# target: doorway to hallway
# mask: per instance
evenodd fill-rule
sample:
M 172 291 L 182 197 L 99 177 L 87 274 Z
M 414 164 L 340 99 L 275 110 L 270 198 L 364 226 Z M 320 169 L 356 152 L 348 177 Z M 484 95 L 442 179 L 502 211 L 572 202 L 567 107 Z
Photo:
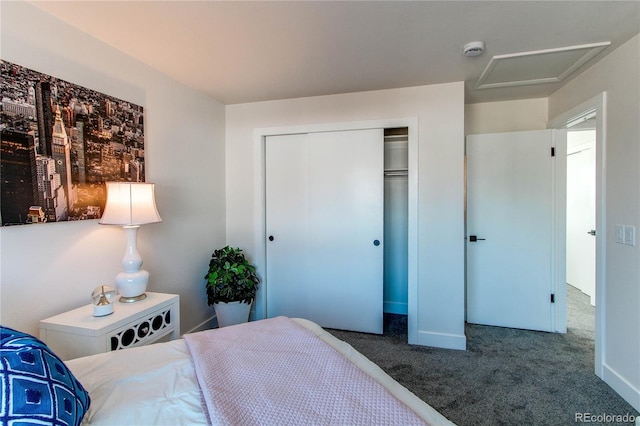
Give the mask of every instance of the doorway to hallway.
M 567 219 L 566 229 L 567 233 L 566 246 L 567 302 L 568 328 L 578 326 L 584 330 L 592 329 L 595 335 L 595 317 L 581 315 L 582 311 L 579 304 L 573 303 L 569 298 L 569 293 L 579 292 L 583 294 L 591 307 L 595 307 L 596 301 L 596 166 L 595 149 L 596 145 L 595 112 L 567 129 L 567 201 L 566 205 Z M 569 317 L 580 319 L 570 325 Z M 592 324 L 583 324 L 591 320 Z
M 604 154 L 606 150 L 605 126 L 606 108 L 606 94 L 604 92 L 572 108 L 549 121 L 548 127 L 555 129 L 578 129 L 581 124 L 593 121 L 595 132 L 595 146 L 594 150 L 595 160 L 595 233 L 594 237 L 595 243 L 595 292 L 594 357 L 595 374 L 604 380 L 604 362 L 603 358 L 604 350 L 604 324 L 606 305 L 604 299 L 606 292 L 606 279 L 604 265 L 606 250 L 604 234 L 606 230 L 606 211 L 604 201 L 606 197 L 604 182 Z

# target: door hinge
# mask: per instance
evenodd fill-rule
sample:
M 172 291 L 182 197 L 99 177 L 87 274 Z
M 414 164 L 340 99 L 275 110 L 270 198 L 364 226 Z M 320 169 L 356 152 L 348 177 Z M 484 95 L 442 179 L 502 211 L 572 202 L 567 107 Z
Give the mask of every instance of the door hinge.
M 554 157 L 555 155 L 555 147 L 551 147 L 551 156 Z
M 555 303 L 555 294 L 551 294 L 550 297 L 550 301 L 551 303 Z

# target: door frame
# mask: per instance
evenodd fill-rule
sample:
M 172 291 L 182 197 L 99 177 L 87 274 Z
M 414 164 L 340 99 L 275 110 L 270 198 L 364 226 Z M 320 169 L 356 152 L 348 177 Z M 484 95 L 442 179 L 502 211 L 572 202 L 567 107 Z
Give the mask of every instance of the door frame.
M 253 151 L 255 176 L 254 183 L 254 262 L 259 270 L 266 270 L 266 226 L 265 207 L 266 203 L 265 166 L 265 149 L 266 137 L 280 135 L 337 131 L 360 130 L 376 128 L 390 128 L 405 127 L 409 128 L 408 143 L 408 299 L 408 344 L 418 344 L 418 338 L 418 217 L 418 117 L 413 117 L 404 118 L 298 125 L 261 128 L 254 129 L 253 136 Z M 266 291 L 268 284 L 265 278 L 259 288 L 254 306 L 254 311 L 255 318 L 260 319 L 266 318 Z
M 606 235 L 606 208 L 605 204 L 606 198 L 605 174 L 606 132 L 606 91 L 574 107 L 550 120 L 547 127 L 554 129 L 565 129 L 574 122 L 594 112 L 596 113 L 596 139 L 595 144 L 596 166 L 596 274 L 595 340 L 595 373 L 598 377 L 603 378 L 604 364 L 604 350 L 605 338 L 604 334 L 606 317 Z

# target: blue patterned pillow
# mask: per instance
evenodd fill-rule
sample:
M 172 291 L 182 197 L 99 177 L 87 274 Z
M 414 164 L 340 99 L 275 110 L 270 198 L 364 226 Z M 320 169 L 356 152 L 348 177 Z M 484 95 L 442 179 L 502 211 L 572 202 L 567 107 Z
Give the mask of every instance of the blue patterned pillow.
M 41 341 L 30 335 L 4 327 L 0 327 L 0 385 L 3 399 L 0 403 L 0 424 L 7 425 L 44 424 L 53 425 L 79 425 L 90 404 L 89 394 L 76 379 L 62 361 Z

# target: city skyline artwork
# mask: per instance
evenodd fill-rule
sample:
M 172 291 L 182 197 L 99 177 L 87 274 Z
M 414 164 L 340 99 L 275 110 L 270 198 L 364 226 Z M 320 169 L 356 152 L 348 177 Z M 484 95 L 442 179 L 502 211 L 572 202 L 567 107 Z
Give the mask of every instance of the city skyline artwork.
M 2 82 L 0 86 L 1 107 L 0 116 L 0 215 L 2 226 L 94 219 L 100 218 L 106 201 L 105 181 L 145 182 L 144 141 L 144 120 L 143 107 L 4 60 L 0 60 Z

